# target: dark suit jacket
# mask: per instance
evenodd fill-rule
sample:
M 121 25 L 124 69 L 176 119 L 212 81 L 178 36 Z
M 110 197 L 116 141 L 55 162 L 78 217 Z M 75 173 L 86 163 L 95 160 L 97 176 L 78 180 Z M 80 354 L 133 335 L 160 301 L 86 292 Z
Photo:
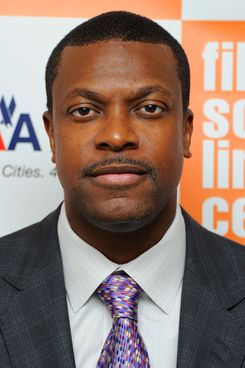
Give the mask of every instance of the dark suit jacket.
M 67 309 L 61 258 L 56 229 L 59 209 L 39 223 L 0 239 L 0 368 L 75 368 Z M 245 248 L 205 230 L 184 213 L 187 232 L 187 251 L 182 298 L 179 338 L 179 347 L 177 368 L 245 368 Z

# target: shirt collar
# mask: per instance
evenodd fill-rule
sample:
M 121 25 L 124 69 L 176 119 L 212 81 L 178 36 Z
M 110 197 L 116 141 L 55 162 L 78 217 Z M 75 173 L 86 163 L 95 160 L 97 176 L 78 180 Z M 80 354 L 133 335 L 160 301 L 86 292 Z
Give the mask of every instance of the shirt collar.
M 124 265 L 119 265 L 109 260 L 100 252 L 88 244 L 75 234 L 70 226 L 66 216 L 64 203 L 61 210 L 58 222 L 58 235 L 60 244 L 63 266 L 66 291 L 73 311 L 76 312 L 83 306 L 92 295 L 101 282 L 110 274 L 118 270 L 123 270 L 133 278 L 140 286 L 147 295 L 168 315 L 171 311 L 178 291 L 182 284 L 184 269 L 186 244 L 185 237 L 185 227 L 184 220 L 179 207 L 177 209 L 175 218 L 171 225 L 161 240 L 153 247 L 135 259 Z

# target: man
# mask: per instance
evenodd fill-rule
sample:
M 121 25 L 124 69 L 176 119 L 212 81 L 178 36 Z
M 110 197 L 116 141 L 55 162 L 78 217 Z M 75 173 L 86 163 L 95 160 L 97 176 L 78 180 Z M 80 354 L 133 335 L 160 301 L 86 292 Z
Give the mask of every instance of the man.
M 0 368 L 108 367 L 197 368 L 245 367 L 245 279 L 244 275 L 245 251 L 239 245 L 209 232 L 196 223 L 177 204 L 177 188 L 182 171 L 183 157 L 189 158 L 193 116 L 188 107 L 189 95 L 189 67 L 185 53 L 177 41 L 158 25 L 146 18 L 124 12 L 112 12 L 98 16 L 79 26 L 68 34 L 53 51 L 46 68 L 47 110 L 43 116 L 46 130 L 49 136 L 52 154 L 64 192 L 64 204 L 41 222 L 0 240 L 1 285 L 0 314 Z M 121 318 L 129 326 L 122 333 L 130 333 L 131 343 L 123 352 L 121 330 L 114 340 L 117 318 L 112 318 L 106 305 L 98 297 L 101 293 L 101 283 L 109 278 L 117 294 L 119 288 L 113 284 L 115 280 L 122 278 L 141 291 L 137 318 Z M 113 342 L 120 347 L 114 352 Z M 126 294 L 127 286 L 122 291 Z

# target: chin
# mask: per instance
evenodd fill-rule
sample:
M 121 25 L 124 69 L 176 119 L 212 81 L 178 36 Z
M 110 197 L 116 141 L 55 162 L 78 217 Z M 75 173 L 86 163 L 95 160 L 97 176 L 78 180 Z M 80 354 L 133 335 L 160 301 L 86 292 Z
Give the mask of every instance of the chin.
M 155 218 L 156 214 L 156 209 L 142 208 L 142 204 L 140 207 L 132 208 L 127 207 L 114 209 L 108 208 L 101 209 L 101 208 L 89 213 L 86 213 L 86 217 L 89 222 L 98 228 L 103 229 L 107 231 L 121 233 L 132 232 L 137 230 L 145 226 L 151 222 Z M 83 210 L 83 217 L 85 214 Z
M 76 215 L 86 223 L 98 228 L 108 231 L 118 233 L 127 233 L 136 231 L 151 223 L 158 215 L 166 203 L 158 198 L 165 198 L 158 195 L 152 195 L 148 200 L 144 200 L 141 198 L 135 198 L 121 197 L 95 201 L 96 200 L 86 197 L 86 201 L 83 196 L 79 196 L 74 191 L 70 202 L 71 213 L 75 208 Z

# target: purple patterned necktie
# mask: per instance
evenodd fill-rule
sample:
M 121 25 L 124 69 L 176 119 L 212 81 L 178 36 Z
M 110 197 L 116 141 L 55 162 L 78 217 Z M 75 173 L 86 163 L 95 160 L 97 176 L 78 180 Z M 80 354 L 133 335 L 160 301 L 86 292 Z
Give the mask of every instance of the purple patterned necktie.
M 108 276 L 98 288 L 96 291 L 97 294 L 106 305 L 112 315 L 113 321 L 113 325 L 106 340 L 97 364 L 97 368 L 112 368 L 116 367 L 123 368 L 149 368 L 149 358 L 143 340 L 138 331 L 137 322 L 137 315 L 138 301 L 141 289 L 135 281 L 126 274 L 113 274 Z

